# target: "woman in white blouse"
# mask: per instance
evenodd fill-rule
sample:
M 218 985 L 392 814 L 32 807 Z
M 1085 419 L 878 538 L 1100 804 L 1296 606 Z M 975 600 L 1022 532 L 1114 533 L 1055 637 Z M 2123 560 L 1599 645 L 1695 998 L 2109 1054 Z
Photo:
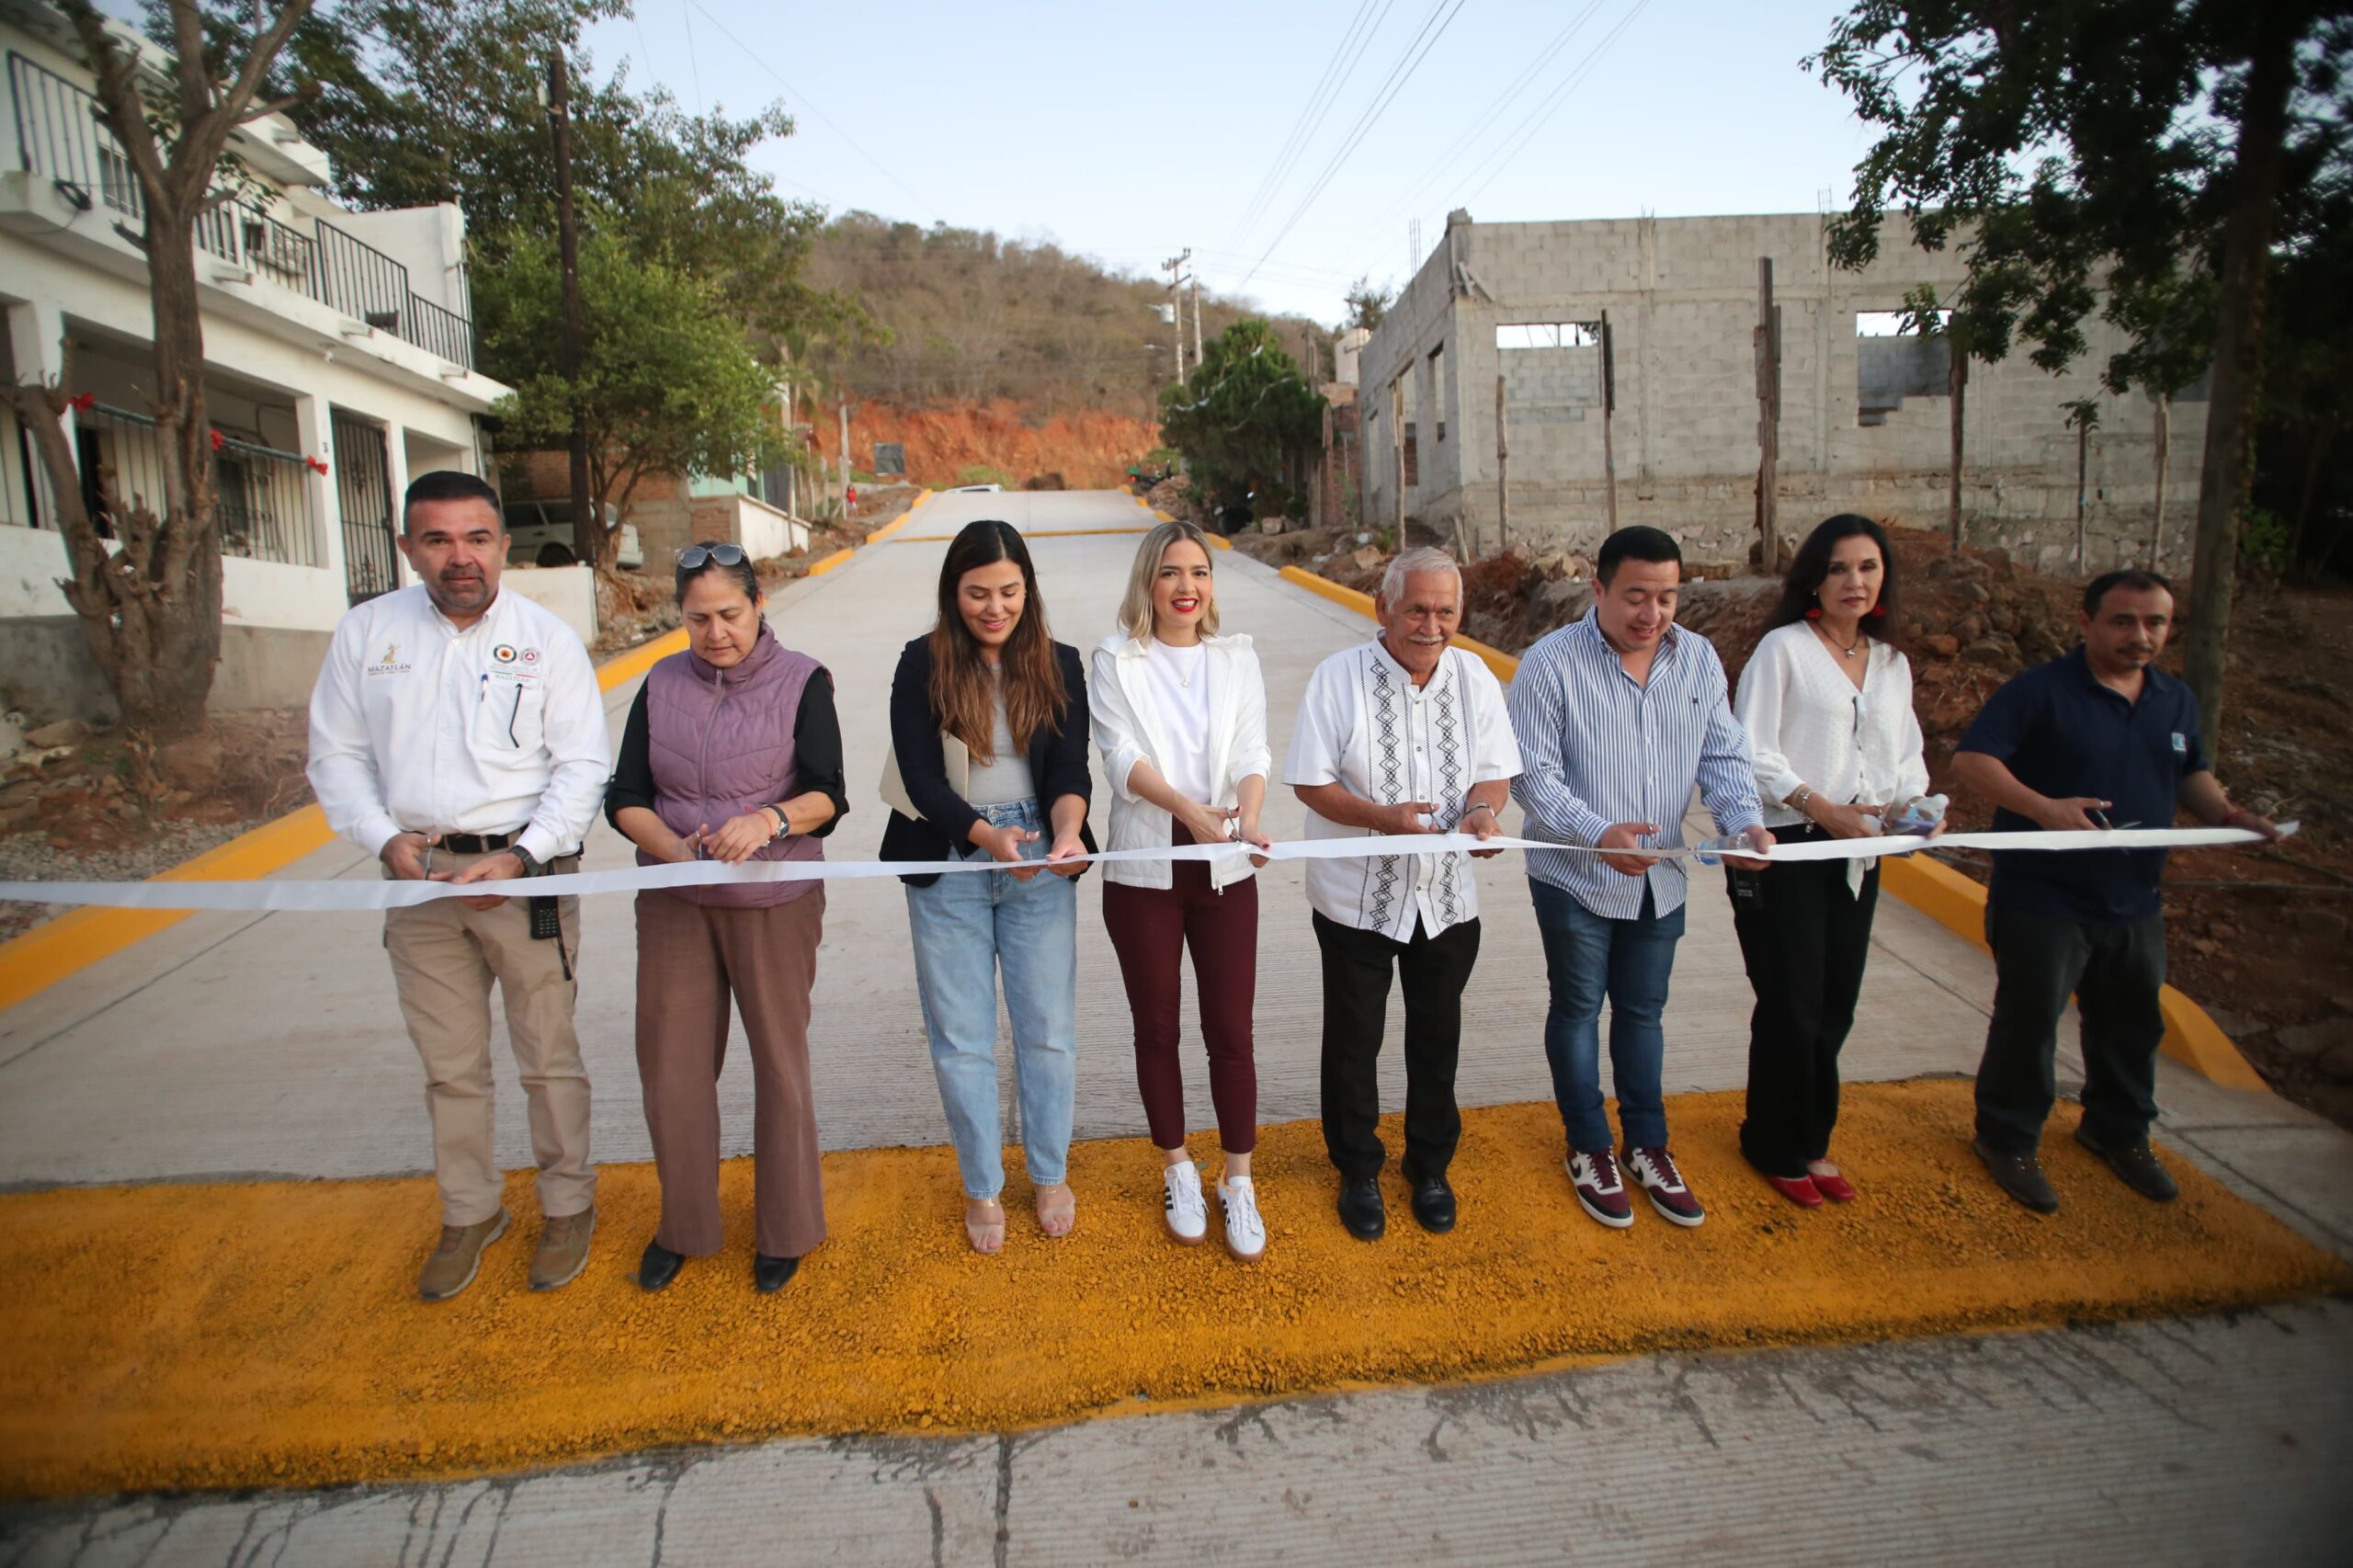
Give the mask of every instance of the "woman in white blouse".
M 1237 840 L 1265 846 L 1258 823 L 1270 764 L 1263 680 L 1249 637 L 1215 635 L 1219 622 L 1210 542 L 1195 524 L 1171 521 L 1154 527 L 1141 543 L 1120 614 L 1120 627 L 1092 654 L 1090 715 L 1110 795 L 1107 849 L 1139 849 Z M 1199 1174 L 1187 1149 L 1179 1038 L 1180 960 L 1190 947 L 1224 1167 L 1218 1187 L 1228 1251 L 1245 1262 L 1262 1255 L 1267 1238 L 1249 1171 L 1256 1138 L 1256 1078 L 1252 1027 L 1258 910 L 1253 856 L 1212 860 L 1119 860 L 1107 865 L 1103 915 L 1120 964 L 1134 1018 L 1137 1077 L 1152 1138 L 1164 1161 L 1164 1221 L 1175 1240 L 1192 1245 L 1205 1237 L 1208 1219 Z
M 1734 707 L 1751 739 L 1766 823 L 1779 844 L 1870 836 L 1882 832 L 1881 822 L 1927 792 L 1928 782 L 1907 658 L 1899 646 L 1894 562 L 1884 529 L 1868 517 L 1844 513 L 1819 524 L 1796 553 L 1768 631 L 1742 673 Z M 1853 1199 L 1856 1188 L 1828 1155 L 1839 1096 L 1837 1056 L 1852 1024 L 1867 954 L 1879 882 L 1876 858 L 1780 863 L 1763 872 L 1728 871 L 1737 934 L 1757 1002 L 1752 1015 L 1746 1112 L 1739 1137 L 1745 1155 L 1776 1190 L 1804 1208 Z

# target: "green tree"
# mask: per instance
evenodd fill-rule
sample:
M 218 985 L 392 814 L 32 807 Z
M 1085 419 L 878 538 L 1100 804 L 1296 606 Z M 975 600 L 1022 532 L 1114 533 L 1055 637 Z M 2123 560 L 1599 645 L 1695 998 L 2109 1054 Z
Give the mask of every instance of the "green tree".
M 1205 347 L 1203 360 L 1188 385 L 1166 387 L 1160 395 L 1163 440 L 1184 455 L 1195 483 L 1218 507 L 1265 510 L 1267 496 L 1283 484 L 1297 458 L 1313 451 L 1321 439 L 1323 401 L 1282 347 L 1271 324 L 1258 318 L 1236 322 Z
M 578 397 L 590 453 L 591 493 L 608 499 L 625 521 L 635 487 L 649 473 L 692 473 L 721 477 L 741 474 L 765 457 L 775 425 L 775 375 L 757 361 L 712 284 L 634 253 L 607 226 L 586 235 L 580 250 L 580 281 L 588 331 Z M 559 446 L 571 437 L 574 399 L 561 363 L 561 270 L 552 237 L 528 233 L 501 237 L 506 261 L 476 280 L 476 303 L 484 357 L 517 391 L 497 406 L 506 443 L 526 447 Z M 609 555 L 610 535 L 599 525 L 595 543 L 597 564 Z
M 2034 363 L 2055 373 L 2086 350 L 2083 323 L 2096 309 L 2129 340 L 2102 368 L 2106 386 L 2168 396 L 2210 365 L 2211 375 L 2188 641 L 2188 670 L 2209 735 L 2221 742 L 2221 678 L 2262 365 L 2264 290 L 2282 219 L 2306 211 L 2305 192 L 2345 157 L 2345 62 L 2353 33 L 2340 5 L 2280 0 L 1858 0 L 1809 65 L 1847 96 L 1881 136 L 1858 166 L 1853 208 L 1832 223 L 1832 258 L 1855 268 L 1874 259 L 1888 207 L 1900 207 L 1923 249 L 1960 245 L 1968 275 L 1950 301 L 1955 334 L 1977 357 L 1996 361 L 2022 335 Z
M 1360 275 L 1349 287 L 1342 298 L 1349 312 L 1343 325 L 1351 328 L 1360 328 L 1370 331 L 1378 327 L 1397 297 L 1397 289 L 1386 281 L 1375 286 L 1368 275 Z
M 246 8 L 247 37 L 233 61 L 211 45 L 197 0 L 173 0 L 159 9 L 167 57 L 158 68 L 126 48 L 88 0 L 61 0 L 76 41 L 97 79 L 97 113 L 114 133 L 140 195 L 153 325 L 151 405 L 161 455 L 162 495 L 122 498 L 108 472 L 99 479 L 111 528 L 104 535 L 84 503 L 78 453 L 63 423 L 69 403 L 63 386 L 14 386 L 5 392 L 37 447 L 72 568 L 62 586 L 81 624 L 87 648 L 131 727 L 164 737 L 200 726 L 220 655 L 222 594 L 218 505 L 204 380 L 204 346 L 194 250 L 195 226 L 239 176 L 226 151 L 231 132 L 275 107 L 258 99 L 268 65 L 308 9 L 310 0 L 286 0 L 266 19 Z

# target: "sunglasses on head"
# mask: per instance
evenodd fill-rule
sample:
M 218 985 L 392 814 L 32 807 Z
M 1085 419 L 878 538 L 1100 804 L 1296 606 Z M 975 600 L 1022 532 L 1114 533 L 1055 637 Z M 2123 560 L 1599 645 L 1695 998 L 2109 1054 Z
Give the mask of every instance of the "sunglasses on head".
M 743 547 L 731 543 L 722 543 L 711 546 L 693 545 L 679 552 L 676 566 L 682 572 L 691 572 L 699 570 L 708 563 L 714 562 L 722 567 L 733 567 L 743 564 L 748 558 Z

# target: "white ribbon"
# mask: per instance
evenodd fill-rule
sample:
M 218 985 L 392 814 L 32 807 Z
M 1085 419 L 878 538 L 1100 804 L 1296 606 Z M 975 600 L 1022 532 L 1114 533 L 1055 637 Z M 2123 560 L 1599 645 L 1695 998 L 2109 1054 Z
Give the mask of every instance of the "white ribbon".
M 457 885 L 447 881 L 302 880 L 108 881 L 0 881 L 0 900 L 140 909 L 329 913 L 408 907 L 449 897 L 581 895 L 742 883 L 854 880 L 1046 867 L 1044 859 L 1006 863 L 983 857 L 971 859 L 920 861 L 759 861 L 736 866 L 706 860 Z M 1272 861 L 1362 858 L 1503 849 L 1677 859 L 1696 858 L 1690 846 L 1610 850 L 1498 835 L 1483 840 L 1466 833 L 1324 838 L 1275 843 L 1263 852 L 1237 842 L 1099 852 L 1076 858 L 1093 863 L 1162 860 L 1216 861 L 1256 853 Z M 1947 834 L 1932 842 L 1938 847 L 2043 851 L 2177 848 L 2258 842 L 2265 836 L 2249 829 L 2139 829 L 2097 831 Z M 1775 863 L 1860 858 L 1912 852 L 1932 845 L 1926 836 L 1889 835 L 1778 845 L 1761 857 Z

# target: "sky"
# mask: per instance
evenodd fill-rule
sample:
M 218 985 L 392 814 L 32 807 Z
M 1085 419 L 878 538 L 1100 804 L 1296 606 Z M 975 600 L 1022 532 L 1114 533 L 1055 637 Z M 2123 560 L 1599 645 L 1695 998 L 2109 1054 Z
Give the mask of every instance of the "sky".
M 783 193 L 824 205 L 1054 242 L 1142 275 L 1189 246 L 1205 289 L 1333 323 L 1354 277 L 1401 283 L 1411 275 L 1411 222 L 1418 218 L 1425 256 L 1457 205 L 1482 222 L 1797 211 L 1843 205 L 1868 137 L 1841 97 L 1799 67 L 1845 7 L 1820 0 L 1205 0 L 1183 6 L 1008 0 L 987 6 L 904 0 L 887 9 L 765 0 L 639 0 L 634 17 L 599 25 L 585 39 L 596 70 L 665 84 L 684 106 L 744 113 L 781 98 L 797 128 L 755 155 Z

